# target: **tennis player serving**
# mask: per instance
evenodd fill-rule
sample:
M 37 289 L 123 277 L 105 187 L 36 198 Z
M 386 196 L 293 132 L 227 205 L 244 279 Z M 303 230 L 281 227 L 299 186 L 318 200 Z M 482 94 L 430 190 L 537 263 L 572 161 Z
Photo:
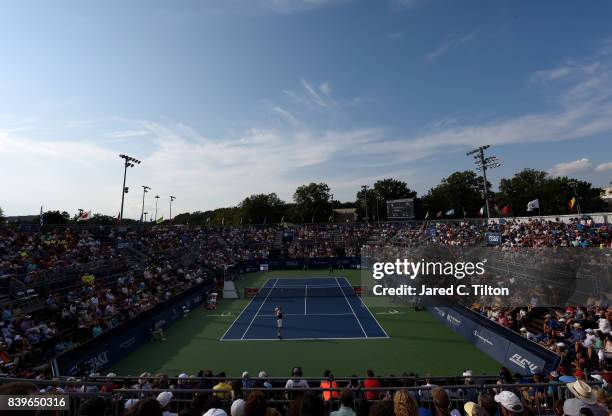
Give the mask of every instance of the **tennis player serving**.
M 282 335 L 283 317 L 282 308 L 278 306 L 277 305 L 274 309 L 274 315 L 276 316 L 277 326 L 277 336 L 280 341 L 282 339 Z

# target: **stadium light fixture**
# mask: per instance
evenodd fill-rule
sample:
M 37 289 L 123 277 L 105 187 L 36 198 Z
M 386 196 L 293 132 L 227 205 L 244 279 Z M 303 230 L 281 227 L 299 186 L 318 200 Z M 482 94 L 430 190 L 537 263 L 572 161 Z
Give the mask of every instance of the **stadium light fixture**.
M 366 223 L 369 223 L 368 211 L 367 194 L 368 186 L 366 185 L 362 185 L 362 188 L 364 192 L 364 199 L 365 211 Z
M 151 189 L 149 186 L 142 186 L 143 190 L 142 208 L 141 213 L 141 223 L 143 222 L 144 216 L 144 210 L 145 196 L 147 192 Z
M 490 205 L 489 200 L 487 180 L 486 173 L 487 169 L 492 169 L 500 167 L 501 163 L 497 157 L 493 156 L 485 157 L 485 152 L 491 145 L 485 145 L 477 148 L 471 151 L 466 153 L 467 156 L 473 155 L 474 160 L 475 158 L 476 170 L 483 172 L 482 173 L 483 184 L 483 188 L 486 210 L 486 217 L 487 221 L 490 216 Z
M 170 221 L 172 221 L 172 203 L 176 198 L 176 197 L 171 195 L 170 198 Z
M 154 220 L 156 223 L 157 219 L 158 205 L 159 195 L 155 195 L 155 216 Z
M 118 156 L 124 160 L 124 175 L 123 180 L 122 195 L 120 212 L 119 221 L 122 221 L 123 217 L 124 199 L 126 193 L 128 193 L 129 188 L 125 186 L 127 169 L 129 167 L 133 167 L 136 165 L 140 165 L 141 161 L 127 155 L 121 154 Z

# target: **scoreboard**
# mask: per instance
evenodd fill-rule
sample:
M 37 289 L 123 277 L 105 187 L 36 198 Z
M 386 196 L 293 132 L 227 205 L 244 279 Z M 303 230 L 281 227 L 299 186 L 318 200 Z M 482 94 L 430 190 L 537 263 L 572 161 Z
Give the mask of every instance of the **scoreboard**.
M 416 219 L 415 206 L 415 198 L 406 198 L 404 199 L 391 200 L 386 202 L 387 206 L 387 219 Z

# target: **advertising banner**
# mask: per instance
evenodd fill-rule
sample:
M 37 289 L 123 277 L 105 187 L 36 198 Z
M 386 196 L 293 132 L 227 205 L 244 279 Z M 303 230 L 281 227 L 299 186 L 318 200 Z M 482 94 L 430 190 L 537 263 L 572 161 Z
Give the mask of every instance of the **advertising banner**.
M 537 374 L 547 374 L 557 368 L 560 360 L 559 356 L 551 351 L 537 344 L 530 341 L 518 334 L 491 321 L 475 312 L 462 307 L 451 307 L 438 306 L 426 308 L 431 314 L 454 331 L 461 335 L 481 350 L 507 368 L 513 373 L 517 372 L 526 375 Z

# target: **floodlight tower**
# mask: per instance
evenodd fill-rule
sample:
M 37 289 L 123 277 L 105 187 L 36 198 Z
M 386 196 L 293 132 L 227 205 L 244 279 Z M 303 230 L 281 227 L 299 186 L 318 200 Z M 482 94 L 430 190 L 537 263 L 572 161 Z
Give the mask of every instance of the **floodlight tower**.
M 121 154 L 118 156 L 124 160 L 124 172 L 122 192 L 121 207 L 120 212 L 119 221 L 122 221 L 123 217 L 124 199 L 125 195 L 128 191 L 128 188 L 125 186 L 126 182 L 126 175 L 128 167 L 133 167 L 137 164 L 141 164 L 141 161 L 127 155 Z
M 159 195 L 155 195 L 155 218 L 154 220 L 156 223 L 157 219 L 158 203 L 159 197 L 160 199 Z
M 142 186 L 143 190 L 142 208 L 141 213 L 141 222 L 143 222 L 144 216 L 144 210 L 145 196 L 147 192 L 151 189 L 149 186 Z
M 501 166 L 501 162 L 495 156 L 485 157 L 485 150 L 489 148 L 489 145 L 485 145 L 477 148 L 471 151 L 466 154 L 468 156 L 473 155 L 478 171 L 482 171 L 483 182 L 483 186 L 486 210 L 486 214 L 485 218 L 488 219 L 490 216 L 490 208 L 488 191 L 487 178 L 486 173 L 487 169 L 491 169 L 496 168 Z
M 172 202 L 177 198 L 174 196 L 170 196 L 170 221 L 172 221 Z
M 369 223 L 368 211 L 368 207 L 367 194 L 368 186 L 366 185 L 362 185 L 362 188 L 364 192 L 364 200 L 365 210 L 366 222 Z

